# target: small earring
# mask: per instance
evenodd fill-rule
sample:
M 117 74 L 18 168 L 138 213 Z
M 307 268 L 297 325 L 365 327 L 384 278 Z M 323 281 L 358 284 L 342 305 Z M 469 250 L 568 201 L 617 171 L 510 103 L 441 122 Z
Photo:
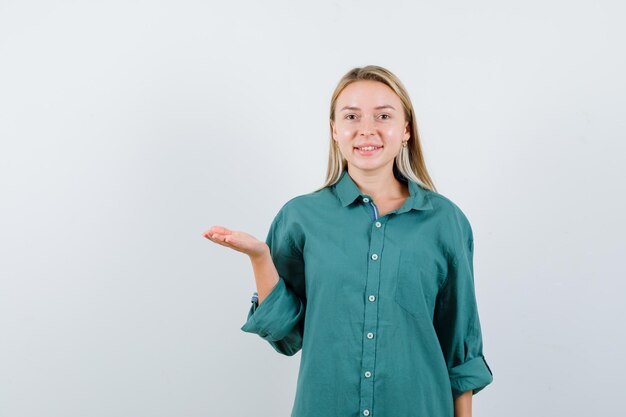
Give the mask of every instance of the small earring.
M 407 142 L 409 141 L 404 141 L 403 140 L 402 145 L 405 149 L 407 146 Z

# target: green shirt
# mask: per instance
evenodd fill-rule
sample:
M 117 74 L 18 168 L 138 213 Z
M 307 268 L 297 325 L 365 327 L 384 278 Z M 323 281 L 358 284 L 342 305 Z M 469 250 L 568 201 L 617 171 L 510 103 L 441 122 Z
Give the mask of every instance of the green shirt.
M 290 356 L 302 351 L 292 417 L 453 417 L 453 399 L 470 389 L 475 395 L 494 379 L 482 351 L 482 338 L 473 279 L 473 233 L 468 219 L 450 199 L 408 180 L 410 195 L 400 208 L 379 217 L 376 202 L 368 195 L 363 195 L 345 170 L 336 184 L 311 193 L 297 196 L 285 203 L 272 222 L 266 240 L 279 275 L 279 282 L 259 305 L 254 297 L 246 321 L 241 330 L 259 335 L 279 353 Z

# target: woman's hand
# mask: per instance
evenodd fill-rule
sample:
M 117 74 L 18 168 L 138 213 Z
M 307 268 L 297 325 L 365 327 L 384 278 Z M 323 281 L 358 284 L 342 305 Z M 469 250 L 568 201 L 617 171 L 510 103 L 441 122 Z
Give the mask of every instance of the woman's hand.
M 241 231 L 230 230 L 224 227 L 215 225 L 202 234 L 205 237 L 211 241 L 246 254 L 252 259 L 261 257 L 269 253 L 269 248 L 265 242 L 259 240 L 251 235 Z
M 258 306 L 276 285 L 280 279 L 278 273 L 271 257 L 269 246 L 267 244 L 244 232 L 231 230 L 221 226 L 212 226 L 202 235 L 211 241 L 238 251 L 247 254 L 250 258 L 254 272 L 256 282 L 258 298 Z

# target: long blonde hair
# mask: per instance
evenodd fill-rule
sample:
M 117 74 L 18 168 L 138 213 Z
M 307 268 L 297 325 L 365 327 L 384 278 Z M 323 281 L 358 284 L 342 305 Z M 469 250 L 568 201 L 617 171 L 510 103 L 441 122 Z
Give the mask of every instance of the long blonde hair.
M 391 88 L 398 96 L 403 104 L 405 120 L 409 122 L 410 136 L 406 147 L 401 147 L 401 151 L 395 159 L 393 168 L 395 177 L 405 179 L 411 179 L 426 188 L 436 192 L 436 188 L 427 171 L 422 152 L 413 107 L 407 91 L 399 79 L 388 70 L 379 66 L 370 65 L 363 67 L 356 67 L 347 72 L 340 80 L 332 95 L 330 106 L 330 120 L 334 121 L 337 98 L 346 86 L 356 81 L 365 80 L 371 80 L 380 82 Z M 325 183 L 318 191 L 337 182 L 343 171 L 347 169 L 347 161 L 342 155 L 332 136 L 332 126 L 330 132 L 330 142 L 328 164 Z

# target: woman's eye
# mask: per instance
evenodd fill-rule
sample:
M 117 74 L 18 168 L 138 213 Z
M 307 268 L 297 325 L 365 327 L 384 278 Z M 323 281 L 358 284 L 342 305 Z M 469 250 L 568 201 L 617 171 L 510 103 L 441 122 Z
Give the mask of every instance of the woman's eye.
M 390 116 L 387 114 L 382 114 L 381 117 L 385 119 L 385 120 L 389 118 Z
M 356 116 L 354 114 L 350 114 L 346 116 L 346 119 L 351 120 L 353 120 L 353 118 L 351 118 Z

